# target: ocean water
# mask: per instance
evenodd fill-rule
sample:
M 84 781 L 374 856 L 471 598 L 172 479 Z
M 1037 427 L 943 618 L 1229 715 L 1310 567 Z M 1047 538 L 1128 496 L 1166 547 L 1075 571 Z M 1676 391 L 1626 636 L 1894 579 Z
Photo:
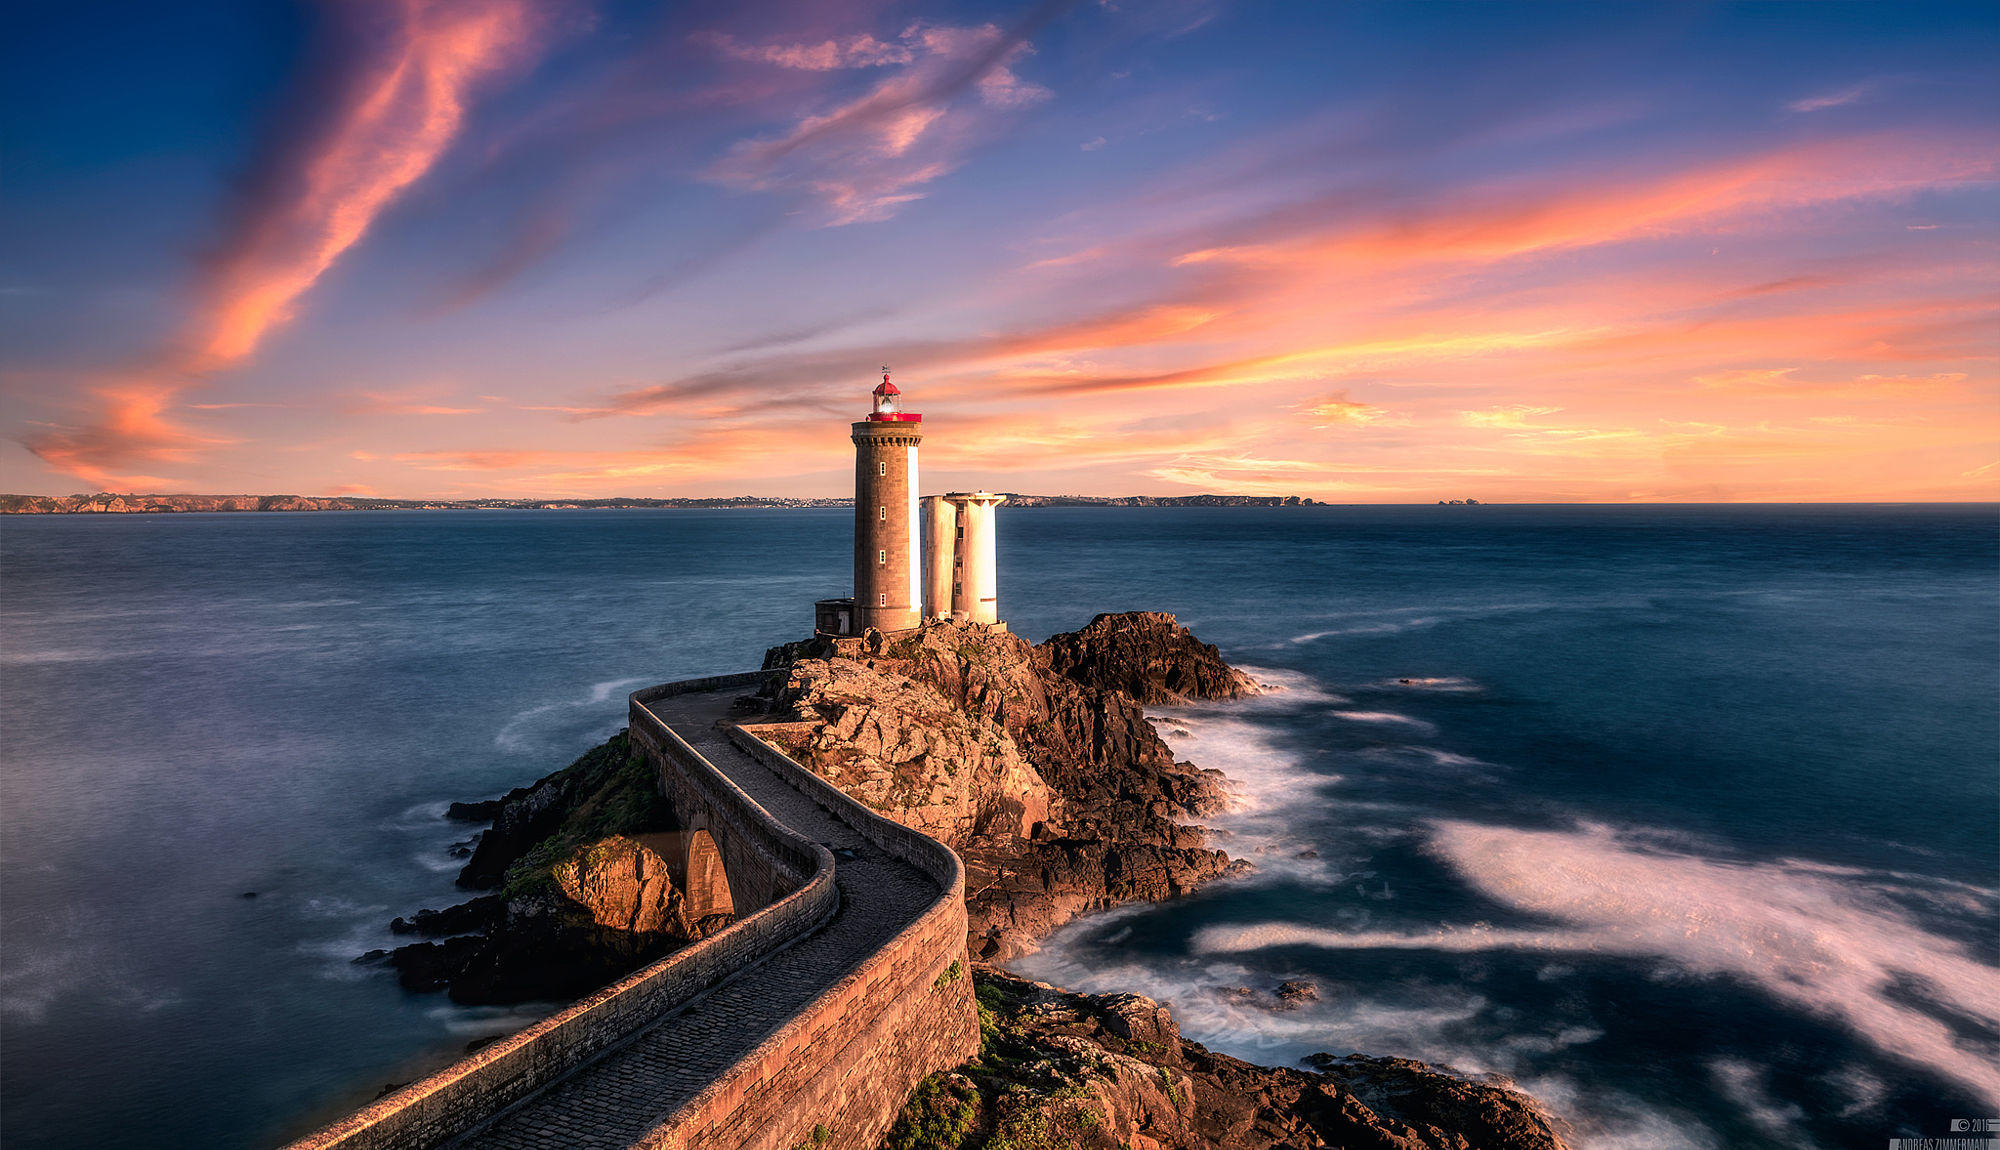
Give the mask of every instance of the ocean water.
M 1099 914 L 1063 931 L 1019 969 L 1082 989 L 1135 989 L 1172 1002 L 1187 1034 L 1233 1054 L 1283 1064 L 1315 1051 L 1403 1054 L 1511 1076 L 1568 1120 L 1581 1147 L 1841 1147 L 1945 1130 L 1949 1118 L 2000 1115 L 2000 514 L 1988 507 L 1489 507 L 1002 510 L 1002 613 L 1030 640 L 1083 624 L 1095 610 L 1168 609 L 1276 689 L 1256 700 L 1162 711 L 1160 727 L 1183 757 L 1230 772 L 1241 794 L 1220 841 L 1260 869 L 1182 901 Z M 391 941 L 387 919 L 455 899 L 446 804 L 527 783 L 623 725 L 623 694 L 644 682 L 741 669 L 810 626 L 810 601 L 845 589 L 850 514 L 830 512 L 503 512 L 16 518 L 0 522 L 0 1131 L 9 1147 L 267 1147 L 547 1008 L 478 1011 L 398 990 L 392 976 L 349 959 Z M 1284 978 L 1313 978 L 1320 999 L 1283 1011 L 1269 992 Z

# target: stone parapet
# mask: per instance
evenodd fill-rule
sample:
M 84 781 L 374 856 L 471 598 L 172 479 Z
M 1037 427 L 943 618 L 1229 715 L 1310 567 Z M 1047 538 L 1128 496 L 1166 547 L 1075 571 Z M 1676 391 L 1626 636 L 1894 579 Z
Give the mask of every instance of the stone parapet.
M 869 810 L 756 735 L 755 727 L 730 726 L 731 741 L 877 847 L 916 866 L 939 884 L 939 895 L 921 915 L 653 1131 L 640 1145 L 650 1150 L 782 1150 L 804 1143 L 826 1150 L 872 1150 L 895 1119 L 913 1087 L 931 1073 L 960 1065 L 978 1052 L 979 1031 L 965 946 L 964 871 L 958 856 L 944 844 Z
M 738 846 L 753 845 L 765 853 L 771 876 L 785 876 L 787 891 L 729 926 L 622 979 L 558 1013 L 474 1053 L 289 1146 L 286 1150 L 388 1150 L 435 1146 L 475 1126 L 608 1051 L 661 1017 L 823 925 L 839 907 L 832 853 L 778 822 L 647 709 L 645 704 L 674 694 L 755 685 L 767 676 L 762 672 L 673 683 L 635 693 L 631 698 L 632 732 L 659 764 L 669 761 L 687 786 L 701 794 L 715 816 L 735 833 Z

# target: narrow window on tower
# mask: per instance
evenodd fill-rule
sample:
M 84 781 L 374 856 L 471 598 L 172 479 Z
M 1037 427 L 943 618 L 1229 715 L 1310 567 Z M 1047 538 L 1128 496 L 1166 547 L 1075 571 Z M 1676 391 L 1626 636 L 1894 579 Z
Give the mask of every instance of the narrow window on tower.
M 880 593 L 878 597 L 878 606 L 886 606 L 886 593 Z
M 886 564 L 886 549 L 878 550 L 878 563 Z
M 883 521 L 886 521 L 886 505 L 882 505 L 877 508 L 879 513 L 878 518 Z
M 886 477 L 886 461 L 878 461 L 878 476 Z

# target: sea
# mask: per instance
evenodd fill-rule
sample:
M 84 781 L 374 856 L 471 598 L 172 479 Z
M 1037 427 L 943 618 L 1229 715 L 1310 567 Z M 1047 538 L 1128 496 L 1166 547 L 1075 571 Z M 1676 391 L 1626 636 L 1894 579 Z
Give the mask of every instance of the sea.
M 1271 689 L 1252 700 L 1154 710 L 1177 756 L 1229 773 L 1236 805 L 1211 821 L 1217 843 L 1257 868 L 1184 899 L 1086 916 L 1013 965 L 1022 974 L 1087 991 L 1138 991 L 1170 1003 L 1187 1037 L 1252 1061 L 1287 1066 L 1312 1053 L 1398 1055 L 1507 1078 L 1543 1102 L 1581 1148 L 1876 1147 L 2000 1111 L 2000 507 L 1982 506 L 1480 506 L 1001 509 L 1000 611 L 1030 641 L 1084 625 L 1096 611 L 1169 610 Z M 270 1148 L 553 1007 L 459 1008 L 354 957 L 395 943 L 389 919 L 456 901 L 454 851 L 474 830 L 443 818 L 449 801 L 490 797 L 553 770 L 623 726 L 626 693 L 652 682 L 756 667 L 765 648 L 809 631 L 812 600 L 846 592 L 852 514 L 831 509 L 171 514 L 7 517 L 0 538 L 0 1134 L 9 1148 Z M 1310 982 L 1317 997 L 1278 999 L 1284 981 Z

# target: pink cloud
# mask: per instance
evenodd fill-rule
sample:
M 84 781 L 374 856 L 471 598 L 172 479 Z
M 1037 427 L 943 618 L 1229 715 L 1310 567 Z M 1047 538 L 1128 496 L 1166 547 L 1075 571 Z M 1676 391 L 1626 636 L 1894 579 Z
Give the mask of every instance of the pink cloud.
M 371 47 L 350 61 L 337 89 L 341 94 L 310 137 L 279 142 L 289 165 L 258 186 L 231 225 L 231 234 L 209 271 L 202 305 L 186 335 L 187 352 L 161 356 L 143 382 L 95 389 L 101 406 L 93 423 L 30 434 L 24 444 L 52 468 L 96 482 L 136 478 L 124 473 L 139 465 L 191 463 L 205 448 L 228 442 L 185 430 L 167 416 L 178 395 L 210 373 L 248 358 L 271 331 L 292 319 L 302 298 L 398 196 L 428 172 L 461 131 L 470 100 L 480 87 L 528 59 L 542 13 L 530 0 L 384 0 L 355 7 L 380 18 L 387 29 Z
M 907 60 L 869 48 L 869 66 L 904 65 L 860 95 L 800 119 L 778 134 L 740 141 L 708 169 L 708 177 L 721 184 L 756 191 L 788 191 L 806 194 L 825 205 L 824 223 L 833 226 L 885 220 L 926 193 L 924 187 L 956 169 L 977 145 L 1001 130 L 1000 115 L 1048 99 L 1050 91 L 1017 75 L 1011 66 L 1032 49 L 1026 35 L 1065 5 L 1046 2 L 1029 20 L 1009 31 L 990 24 L 976 27 L 913 26 L 898 43 Z M 837 42 L 831 41 L 796 58 L 826 63 L 828 68 L 853 66 Z M 732 42 L 724 52 L 741 57 L 742 49 Z

